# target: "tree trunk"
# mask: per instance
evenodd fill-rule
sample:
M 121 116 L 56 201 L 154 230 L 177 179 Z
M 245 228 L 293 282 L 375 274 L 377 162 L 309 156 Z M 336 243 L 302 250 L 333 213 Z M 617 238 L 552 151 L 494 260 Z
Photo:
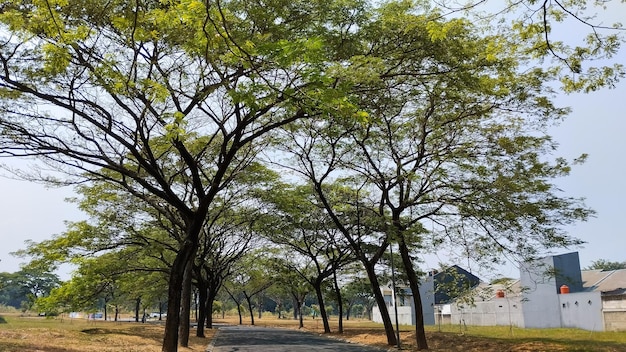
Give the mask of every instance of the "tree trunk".
M 114 321 L 117 322 L 119 317 L 119 306 L 117 305 L 115 305 L 115 310 Z
M 212 329 L 213 327 L 213 312 L 214 302 L 222 285 L 221 281 L 214 281 L 208 285 L 209 287 L 207 291 L 207 300 L 205 304 L 206 310 L 206 315 L 207 319 L 206 327 Z M 224 305 L 222 305 L 222 314 L 224 314 Z
M 376 301 L 368 301 L 367 305 L 366 306 L 367 317 L 371 322 L 372 318 L 372 311 L 373 307 L 376 303 Z
M 193 290 L 193 301 L 195 309 L 194 310 L 194 317 L 197 323 L 199 318 L 198 315 L 198 311 L 199 307 L 198 300 L 198 292 L 195 291 L 197 290 Z
M 104 321 L 107 321 L 108 319 L 108 311 L 107 306 L 108 301 L 106 300 L 105 299 L 104 306 Z
M 416 334 L 417 350 L 424 350 L 428 349 L 428 346 L 424 328 L 424 323 L 423 310 L 419 288 L 418 278 L 413 266 L 409 251 L 405 241 L 404 236 L 400 235 L 399 238 L 399 249 L 409 282 L 409 286 L 412 292 L 413 303 L 415 308 L 416 320 Z
M 190 326 L 191 306 L 192 284 L 192 273 L 193 257 L 186 265 L 183 277 L 183 285 L 181 295 L 180 320 L 179 331 L 179 345 L 182 347 L 188 347 L 189 343 Z
M 207 310 L 206 305 L 207 301 L 208 291 L 205 284 L 201 282 L 202 280 L 198 277 L 198 285 L 197 283 L 198 289 L 198 314 L 196 334 L 197 337 L 205 337 L 204 331 L 205 323 L 207 315 Z
M 391 321 L 390 317 L 384 297 L 380 289 L 380 285 L 373 266 L 368 263 L 365 266 L 369 281 L 370 281 L 373 292 L 375 299 L 380 311 L 384 326 L 388 345 L 396 345 L 397 341 L 393 325 Z
M 252 307 L 251 299 L 245 291 L 243 293 L 247 303 L 250 315 L 251 321 L 251 325 L 253 326 L 255 325 L 254 316 L 254 311 Z
M 322 281 L 323 280 L 319 279 L 314 282 L 314 287 L 318 301 L 320 311 L 320 315 L 323 321 L 324 333 L 331 333 L 328 317 L 325 307 L 323 294 L 321 289 Z
M 293 318 L 294 320 L 298 320 L 300 307 L 298 298 L 297 298 L 295 294 L 292 294 L 293 302 Z
M 162 319 L 163 307 L 164 303 L 159 299 L 159 316 L 158 320 L 161 321 Z
M 336 270 L 333 270 L 333 275 L 334 287 L 337 298 L 338 318 L 338 332 L 339 334 L 343 334 L 343 305 L 341 291 L 338 285 Z
M 210 294 L 205 305 L 206 313 L 206 327 L 210 329 L 214 328 L 213 327 L 213 314 L 212 316 L 213 310 L 213 305 L 214 299 L 213 299 Z
M 139 315 L 141 302 L 141 298 L 139 296 L 135 301 L 135 322 L 139 322 Z
M 183 277 L 187 264 L 195 254 L 195 247 L 192 243 L 188 242 L 184 245 L 182 245 L 180 250 L 177 254 L 171 267 L 168 285 L 168 303 L 164 337 L 162 348 L 162 352 L 177 352 L 178 348 L 178 331 L 180 319 L 181 295 L 182 297 Z

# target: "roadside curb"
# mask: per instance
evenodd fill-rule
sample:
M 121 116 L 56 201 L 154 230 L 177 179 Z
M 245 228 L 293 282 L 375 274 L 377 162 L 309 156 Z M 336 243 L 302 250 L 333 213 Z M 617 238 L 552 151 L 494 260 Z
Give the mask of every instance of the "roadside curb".
M 215 347 L 214 345 L 217 338 L 219 334 L 219 328 L 218 328 L 212 338 L 210 342 L 205 350 L 205 352 L 213 352 Z

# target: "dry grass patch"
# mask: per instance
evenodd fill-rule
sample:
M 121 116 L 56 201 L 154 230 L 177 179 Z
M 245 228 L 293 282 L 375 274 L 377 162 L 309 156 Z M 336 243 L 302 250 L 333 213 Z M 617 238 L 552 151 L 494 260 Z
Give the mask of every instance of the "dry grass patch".
M 163 325 L 156 323 L 149 323 L 145 324 L 96 321 L 87 321 L 83 319 L 49 319 L 36 317 L 3 316 L 8 323 L 0 324 L 0 351 L 41 352 L 103 352 L 160 352 L 164 330 Z M 207 338 L 190 337 L 190 348 L 179 348 L 179 351 L 188 352 L 205 351 L 214 333 L 213 329 L 206 331 Z

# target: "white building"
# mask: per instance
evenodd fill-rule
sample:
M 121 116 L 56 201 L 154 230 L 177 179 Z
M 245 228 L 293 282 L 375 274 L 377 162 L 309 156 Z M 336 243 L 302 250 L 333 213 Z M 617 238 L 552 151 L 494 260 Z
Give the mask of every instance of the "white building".
M 580 271 L 577 252 L 547 257 L 537 262 L 522 264 L 520 280 L 511 281 L 503 285 L 489 285 L 481 284 L 473 293 L 473 304 L 455 303 L 450 305 L 450 317 L 442 315 L 443 321 L 455 324 L 462 323 L 469 325 L 508 325 L 531 328 L 549 328 L 568 327 L 596 331 L 607 331 L 626 330 L 626 270 L 605 271 L 597 270 Z
M 425 324 L 430 325 L 440 323 L 491 326 L 499 325 L 532 328 L 551 328 L 568 327 L 596 331 L 626 331 L 626 269 L 611 271 L 591 270 L 581 271 L 577 252 L 543 258 L 537 262 L 521 264 L 520 279 L 491 284 L 479 283 L 478 278 L 457 266 L 451 267 L 454 274 L 435 273 L 423 279 L 420 288 Z M 395 301 L 390 288 L 382 288 L 391 319 L 395 322 L 395 313 L 394 304 L 397 303 L 398 319 L 399 323 L 405 325 L 415 325 L 415 316 L 410 290 L 400 287 Z M 464 290 L 457 289 L 464 285 L 471 289 L 461 296 L 444 291 L 452 286 L 457 293 Z M 373 310 L 373 321 L 382 322 L 379 310 L 376 306 Z M 449 280 L 459 280 L 465 284 L 454 283 Z

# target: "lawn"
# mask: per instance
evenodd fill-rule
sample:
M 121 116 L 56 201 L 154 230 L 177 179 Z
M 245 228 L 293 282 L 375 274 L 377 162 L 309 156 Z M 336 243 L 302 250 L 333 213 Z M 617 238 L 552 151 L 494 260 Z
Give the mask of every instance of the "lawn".
M 0 319 L 0 351 L 48 352 L 137 351 L 156 352 L 160 351 L 163 331 L 163 325 L 156 322 L 143 324 L 139 323 L 121 323 L 98 321 L 89 321 L 82 319 L 26 317 L 5 314 Z M 504 327 L 486 327 L 445 325 L 440 327 L 434 326 L 427 327 L 428 344 L 433 352 L 454 351 L 472 352 L 531 351 L 594 351 L 613 352 L 626 351 L 626 332 L 592 332 L 575 329 L 523 329 Z M 331 337 L 388 348 L 381 325 L 363 320 L 344 321 L 345 333 L 341 335 L 333 332 Z M 256 325 L 298 329 L 298 322 L 290 319 L 276 319 L 267 315 L 260 319 L 256 319 Z M 190 348 L 179 348 L 180 352 L 205 351 L 215 330 L 207 330 L 207 339 L 190 337 Z M 403 350 L 408 351 L 414 350 L 414 328 L 409 326 L 401 326 L 401 340 Z M 323 331 L 320 319 L 305 319 L 305 330 L 319 333 Z M 225 319 L 215 319 L 216 324 L 237 324 L 238 320 L 233 316 Z M 337 319 L 331 321 L 331 329 L 337 331 Z
M 123 323 L 99 321 L 89 321 L 82 319 L 30 317 L 23 317 L 5 314 L 0 317 L 0 351 L 31 352 L 90 352 L 94 351 L 117 352 L 160 352 L 164 329 L 163 325 L 156 323 Z M 179 348 L 180 352 L 205 351 L 214 331 L 207 331 L 207 339 L 190 337 L 190 348 Z

